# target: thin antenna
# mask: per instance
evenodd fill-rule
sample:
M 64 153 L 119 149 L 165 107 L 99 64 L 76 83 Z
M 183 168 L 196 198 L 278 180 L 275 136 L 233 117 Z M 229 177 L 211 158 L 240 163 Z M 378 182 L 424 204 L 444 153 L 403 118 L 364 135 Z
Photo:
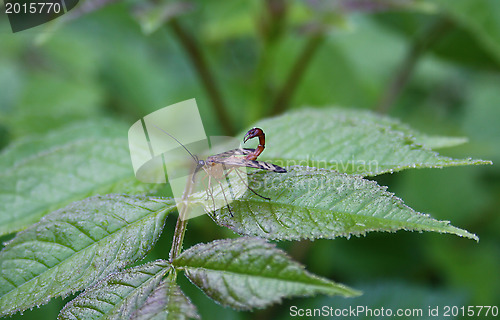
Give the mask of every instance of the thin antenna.
M 172 135 L 167 132 L 164 130 L 160 128 L 154 124 L 152 125 L 155 127 L 166 134 L 172 138 L 178 143 L 190 154 L 197 164 L 198 164 L 199 161 L 197 157 L 192 154 L 183 144 Z

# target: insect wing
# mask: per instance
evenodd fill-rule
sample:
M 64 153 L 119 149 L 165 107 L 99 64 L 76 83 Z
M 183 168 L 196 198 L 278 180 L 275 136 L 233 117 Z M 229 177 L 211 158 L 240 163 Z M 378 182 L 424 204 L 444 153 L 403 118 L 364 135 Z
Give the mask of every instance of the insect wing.
M 258 168 L 262 169 L 279 173 L 286 173 L 287 171 L 286 169 L 276 165 L 269 163 L 261 161 L 251 160 L 245 160 L 253 163 L 253 164 L 258 166 Z
M 252 160 L 248 160 L 243 158 L 233 157 L 221 159 L 213 159 L 213 162 L 215 162 L 223 164 L 225 168 L 236 167 L 247 167 L 282 173 L 288 172 L 283 168 L 273 164 L 261 161 Z
M 207 160 L 211 160 L 214 162 L 220 162 L 222 159 L 234 156 L 245 156 L 255 151 L 255 149 L 247 148 L 237 148 L 239 149 L 234 149 L 224 152 L 211 156 L 208 157 Z

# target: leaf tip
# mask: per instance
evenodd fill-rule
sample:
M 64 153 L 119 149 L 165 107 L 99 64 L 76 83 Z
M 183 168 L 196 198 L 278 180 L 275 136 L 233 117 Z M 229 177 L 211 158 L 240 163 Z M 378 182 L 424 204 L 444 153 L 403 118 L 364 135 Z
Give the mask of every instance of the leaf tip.
M 471 239 L 477 241 L 475 242 L 479 242 L 479 237 L 475 234 L 463 229 L 462 229 L 449 225 L 450 229 L 451 230 L 447 231 L 444 232 L 454 234 L 460 237 Z

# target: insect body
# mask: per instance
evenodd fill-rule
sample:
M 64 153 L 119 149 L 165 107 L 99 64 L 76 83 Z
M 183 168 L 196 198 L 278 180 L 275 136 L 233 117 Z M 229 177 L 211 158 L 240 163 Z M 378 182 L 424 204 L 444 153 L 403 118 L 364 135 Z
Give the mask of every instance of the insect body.
M 265 147 L 265 135 L 262 129 L 258 128 L 252 128 L 244 135 L 244 142 L 256 137 L 259 137 L 259 144 L 256 149 L 246 148 L 238 148 L 214 155 L 208 157 L 205 161 L 199 159 L 193 178 L 198 171 L 202 169 L 207 173 L 208 179 L 208 186 L 207 191 L 211 191 L 211 195 L 213 199 L 213 190 L 210 190 L 211 182 L 212 178 L 215 178 L 220 186 L 225 200 L 231 216 L 233 215 L 228 204 L 224 189 L 220 181 L 224 178 L 227 178 L 233 172 L 235 172 L 248 189 L 261 198 L 268 200 L 270 199 L 259 194 L 249 186 L 239 172 L 238 167 L 247 167 L 261 169 L 281 173 L 288 172 L 284 168 L 270 163 L 254 160 L 261 154 Z
M 257 157 L 261 154 L 265 147 L 265 135 L 261 128 L 253 128 L 246 133 L 244 137 L 244 142 L 245 142 L 252 138 L 257 137 L 259 138 L 259 144 L 256 149 L 246 148 L 242 148 L 234 149 L 208 157 L 206 161 L 198 160 L 198 165 L 196 172 L 200 170 L 204 166 L 209 168 L 219 164 L 223 164 L 225 168 L 242 167 L 248 167 L 283 173 L 288 172 L 283 168 L 273 164 L 261 161 L 256 161 Z M 244 158 L 237 156 L 241 156 L 244 155 Z
M 205 160 L 200 159 L 194 155 L 181 143 L 174 137 L 167 132 L 157 127 L 176 141 L 189 153 L 196 163 L 196 167 L 192 176 L 192 181 L 194 182 L 196 174 L 203 169 L 207 174 L 202 180 L 208 177 L 208 181 L 206 189 L 208 198 L 209 195 L 212 199 L 214 212 L 216 207 L 213 189 L 211 185 L 213 178 L 221 188 L 222 194 L 231 216 L 233 216 L 224 190 L 230 189 L 232 184 L 236 184 L 234 179 L 228 178 L 230 174 L 235 173 L 240 181 L 244 183 L 245 187 L 261 198 L 268 200 L 270 199 L 260 195 L 249 186 L 244 178 L 238 168 L 245 167 L 260 169 L 281 173 L 287 172 L 285 168 L 269 163 L 256 160 L 265 148 L 265 135 L 262 129 L 258 128 L 252 128 L 244 135 L 244 142 L 256 137 L 259 137 L 259 144 L 256 149 L 248 148 L 239 148 L 220 153 L 210 156 Z M 223 185 L 222 181 L 227 182 L 226 187 Z

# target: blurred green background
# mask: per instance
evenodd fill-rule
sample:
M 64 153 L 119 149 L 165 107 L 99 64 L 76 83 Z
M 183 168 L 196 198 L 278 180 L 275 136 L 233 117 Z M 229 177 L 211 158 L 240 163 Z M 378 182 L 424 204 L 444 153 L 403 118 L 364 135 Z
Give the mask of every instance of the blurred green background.
M 86 0 L 60 20 L 13 35 L 4 15 L 0 24 L 0 148 L 26 136 L 42 134 L 74 122 L 110 118 L 128 125 L 161 107 L 195 97 L 208 135 L 235 135 L 248 129 L 255 120 L 305 106 L 359 108 L 372 110 L 398 118 L 419 130 L 431 134 L 469 137 L 468 144 L 438 151 L 442 154 L 459 158 L 469 157 L 493 160 L 493 166 L 411 170 L 375 178 L 414 209 L 477 234 L 481 238 L 479 243 L 449 235 L 400 232 L 393 234 L 372 233 L 359 238 L 278 243 L 312 272 L 364 291 L 366 295 L 353 299 L 319 297 L 290 299 L 269 309 L 253 312 L 236 312 L 213 303 L 186 280 L 181 283 L 183 290 L 196 304 L 203 319 L 290 319 L 289 307 L 354 306 L 427 308 L 431 306 L 500 305 L 500 219 L 497 208 L 500 204 L 500 124 L 500 0 L 377 1 L 318 1 L 254 0 L 172 2 L 168 1 L 94 1 Z M 185 246 L 235 235 L 203 217 L 191 221 L 186 235 Z M 23 319 L 54 319 L 65 302 L 55 298 L 50 304 L 24 314 Z M 159 242 L 147 259 L 167 257 L 175 221 L 169 219 Z

